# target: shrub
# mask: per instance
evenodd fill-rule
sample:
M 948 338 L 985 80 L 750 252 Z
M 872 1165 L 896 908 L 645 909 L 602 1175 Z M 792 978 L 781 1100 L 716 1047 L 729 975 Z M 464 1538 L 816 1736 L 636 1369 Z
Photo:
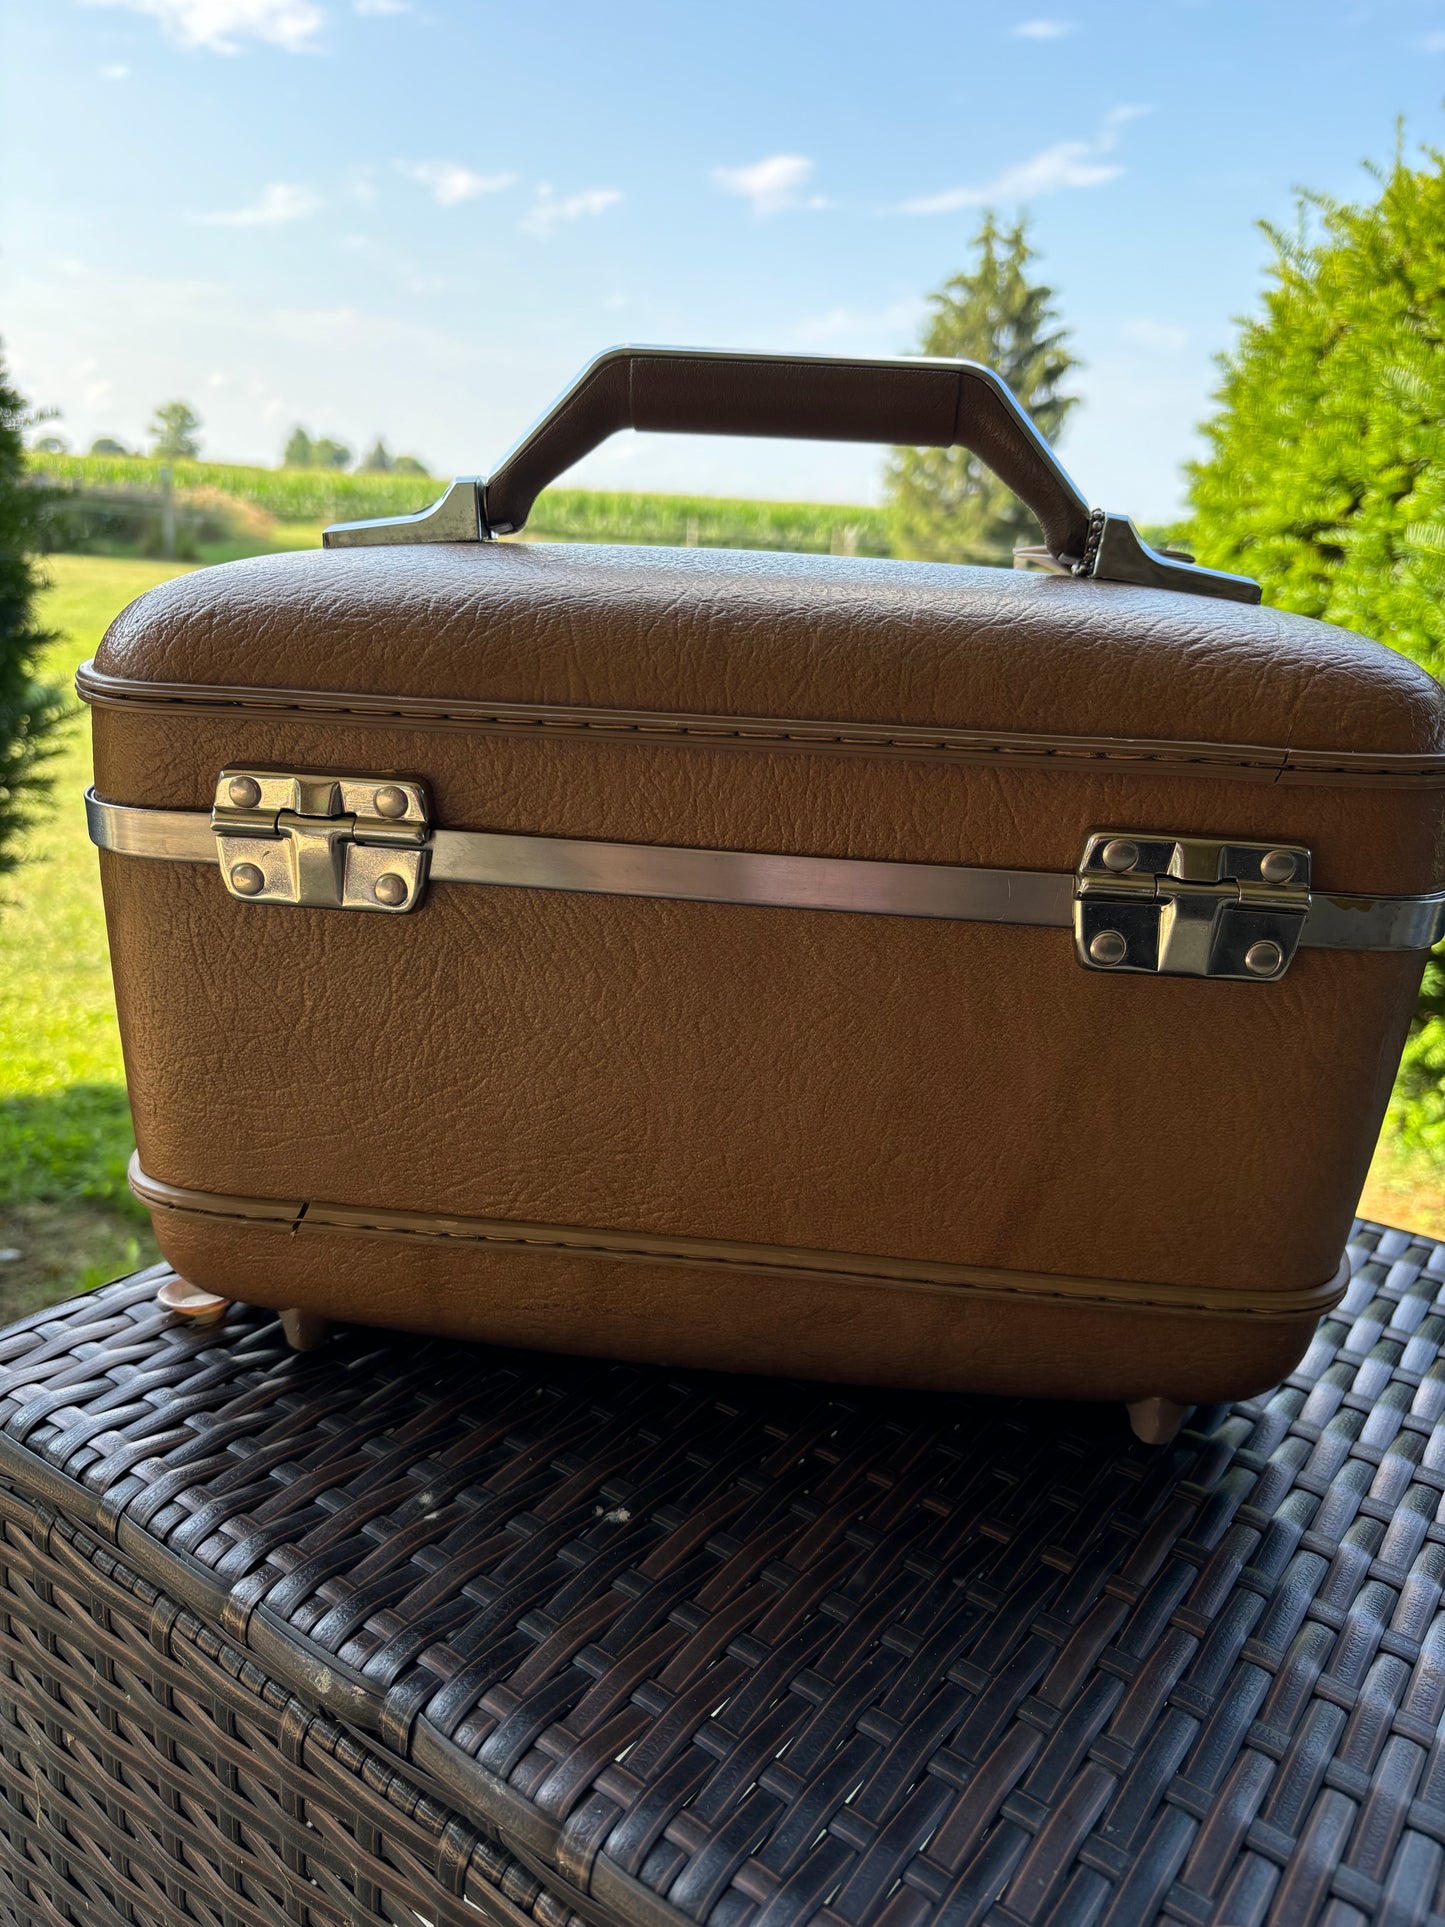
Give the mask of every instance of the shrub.
M 40 583 L 34 558 L 43 497 L 27 480 L 22 434 L 30 419 L 24 400 L 9 383 L 0 361 L 0 872 L 14 868 L 19 859 L 14 844 L 18 832 L 35 815 L 36 803 L 47 787 L 40 768 L 52 749 L 55 729 L 67 707 L 61 690 L 41 683 L 36 674 L 40 652 L 51 637 L 37 625 L 34 602 Z
M 1204 562 L 1255 576 L 1274 605 L 1364 631 L 1411 657 L 1438 676 L 1445 674 L 1445 156 L 1428 150 L 1413 168 L 1398 155 L 1375 200 L 1349 206 L 1306 195 L 1292 236 L 1265 227 L 1275 249 L 1261 315 L 1243 323 L 1238 346 L 1224 360 L 1219 412 L 1205 427 L 1209 456 L 1193 468 L 1191 544 Z M 1445 971 L 1429 966 L 1391 1115 L 1406 1141 L 1445 1155 Z

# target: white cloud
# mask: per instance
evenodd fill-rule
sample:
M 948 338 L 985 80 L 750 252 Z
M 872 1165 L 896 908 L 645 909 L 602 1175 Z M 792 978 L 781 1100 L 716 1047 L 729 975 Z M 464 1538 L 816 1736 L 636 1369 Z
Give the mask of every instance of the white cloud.
M 549 185 L 538 188 L 535 203 L 520 223 L 521 230 L 546 238 L 560 224 L 599 215 L 618 203 L 623 198 L 620 190 L 609 188 L 586 189 L 562 198 L 555 197 Z
M 1123 166 L 1105 158 L 1117 147 L 1120 128 L 1152 110 L 1144 106 L 1122 106 L 1107 114 L 1099 135 L 1093 139 L 1059 142 L 1005 169 L 986 182 L 961 186 L 901 203 L 899 212 L 914 215 L 936 214 L 1024 200 L 1059 191 L 1103 185 L 1122 176 Z
M 120 63 L 113 63 L 100 68 L 101 78 L 111 82 L 120 82 L 128 78 L 131 70 L 127 65 Z
M 250 39 L 295 52 L 311 48 L 325 20 L 324 10 L 313 0 L 82 0 L 89 6 L 119 6 L 157 20 L 164 30 L 183 45 L 226 54 L 238 52 L 243 41 Z
M 508 173 L 482 175 L 458 163 L 442 161 L 397 164 L 400 173 L 428 188 L 439 205 L 453 206 L 482 195 L 502 191 L 515 183 L 515 175 Z
M 267 226 L 284 224 L 311 215 L 321 206 L 320 198 L 310 187 L 288 183 L 273 183 L 265 188 L 256 202 L 238 209 L 195 216 L 196 220 L 205 225 L 237 227 Z
M 711 178 L 724 191 L 750 201 L 754 215 L 765 216 L 803 206 L 817 208 L 826 204 L 822 196 L 805 196 L 803 192 L 814 171 L 814 163 L 810 158 L 794 154 L 778 153 L 751 164 L 734 168 L 719 166 L 712 170 Z
M 353 0 L 353 10 L 359 17 L 392 17 L 409 13 L 412 9 L 409 0 Z
M 1011 37 L 1042 42 L 1063 38 L 1077 30 L 1077 23 L 1047 18 L 1038 18 L 1025 21 L 1010 29 Z
M 1122 330 L 1125 337 L 1141 347 L 1169 352 L 1178 352 L 1188 345 L 1189 337 L 1187 330 L 1174 324 L 1164 323 L 1146 316 L 1126 321 Z
M 1418 44 L 1425 51 L 1433 53 L 1445 52 L 1445 31 L 1432 31 L 1421 38 Z

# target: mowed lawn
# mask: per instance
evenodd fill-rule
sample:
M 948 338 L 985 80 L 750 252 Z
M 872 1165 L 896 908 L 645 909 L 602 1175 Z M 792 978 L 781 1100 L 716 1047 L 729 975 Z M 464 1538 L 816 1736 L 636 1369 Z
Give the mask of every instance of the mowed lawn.
M 51 768 L 55 786 L 47 816 L 28 840 L 21 869 L 0 881 L 0 1253 L 0 1322 L 145 1263 L 156 1256 L 145 1214 L 130 1197 L 124 1180 L 131 1139 L 94 853 L 86 837 L 82 798 L 90 774 L 87 716 L 78 708 Z M 48 653 L 45 676 L 69 684 L 79 663 L 93 653 L 107 624 L 130 600 L 186 566 L 138 560 L 64 556 L 51 558 L 42 618 L 61 635 Z M 1362 1204 L 1364 1215 L 1445 1236 L 1445 1172 L 1386 1143 L 1378 1150 Z
M 44 817 L 23 843 L 20 868 L 0 879 L 0 1248 L 20 1254 L 0 1262 L 0 1318 L 6 1319 L 155 1259 L 147 1215 L 131 1198 L 124 1181 L 131 1131 L 111 989 L 95 854 L 86 836 L 82 797 L 90 776 L 89 717 L 77 703 L 60 752 L 48 765 L 53 787 Z M 46 564 L 51 583 L 40 611 L 46 627 L 60 632 L 43 665 L 44 678 L 69 686 L 79 663 L 93 653 L 108 623 L 128 602 L 185 566 L 145 560 L 58 556 Z

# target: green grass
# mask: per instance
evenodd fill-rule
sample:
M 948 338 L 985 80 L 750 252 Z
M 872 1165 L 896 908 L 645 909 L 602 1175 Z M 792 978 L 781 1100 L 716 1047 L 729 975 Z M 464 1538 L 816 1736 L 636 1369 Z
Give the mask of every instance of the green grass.
M 125 1167 L 132 1143 L 94 853 L 87 840 L 81 799 L 90 775 L 89 725 L 78 703 L 50 772 L 54 784 L 49 805 L 21 845 L 22 864 L 0 882 L 0 1248 L 22 1253 L 0 1265 L 0 1311 L 7 1316 L 150 1259 L 154 1255 L 146 1215 L 125 1188 Z M 47 627 L 61 631 L 42 664 L 45 679 L 67 684 L 119 609 L 154 584 L 182 571 L 178 565 L 94 557 L 54 557 L 41 613 Z
M 155 1254 L 146 1219 L 125 1188 L 125 1168 L 132 1144 L 94 853 L 87 840 L 81 798 L 90 775 L 88 726 L 78 706 L 53 767 L 53 804 L 24 847 L 25 862 L 0 883 L 0 1250 L 19 1250 L 20 1258 L 0 1259 L 0 1321 L 152 1260 Z M 93 556 L 51 557 L 42 618 L 62 635 L 47 654 L 46 677 L 67 683 L 121 607 L 153 585 L 185 570 L 183 565 Z M 1363 1200 L 1364 1214 L 1445 1236 L 1445 1184 L 1440 1167 L 1386 1139 L 1379 1148 Z
M 53 789 L 49 806 L 21 847 L 22 863 L 0 885 L 0 979 L 6 991 L 0 1006 L 0 1203 L 87 1198 L 114 1203 L 126 1196 L 121 1155 L 129 1129 L 125 1108 L 107 1095 L 123 1090 L 123 1073 L 115 1022 L 95 857 L 86 836 L 81 797 L 90 777 L 89 729 L 78 703 L 61 750 L 50 766 Z M 182 571 L 177 566 L 107 558 L 55 557 L 47 568 L 52 580 L 41 613 L 46 625 L 62 632 L 42 666 L 44 678 L 68 685 L 118 609 L 156 583 Z

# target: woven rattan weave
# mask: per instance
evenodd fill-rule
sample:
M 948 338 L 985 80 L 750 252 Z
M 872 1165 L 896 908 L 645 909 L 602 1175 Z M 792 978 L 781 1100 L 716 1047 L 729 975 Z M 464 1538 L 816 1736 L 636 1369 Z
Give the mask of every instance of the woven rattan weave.
M 1132 1927 L 1153 1921 L 1445 1927 L 1445 1360 L 1445 1245 L 1359 1226 L 1350 1291 L 1295 1376 L 1271 1396 L 1197 1416 L 1171 1447 L 1138 1445 L 1121 1410 L 902 1396 L 541 1358 L 352 1330 L 315 1355 L 291 1355 L 269 1315 L 237 1311 L 221 1329 L 178 1327 L 154 1308 L 155 1272 L 39 1315 L 0 1337 L 0 1783 L 0 1907 L 20 1923 L 409 1923 L 755 1927 Z

